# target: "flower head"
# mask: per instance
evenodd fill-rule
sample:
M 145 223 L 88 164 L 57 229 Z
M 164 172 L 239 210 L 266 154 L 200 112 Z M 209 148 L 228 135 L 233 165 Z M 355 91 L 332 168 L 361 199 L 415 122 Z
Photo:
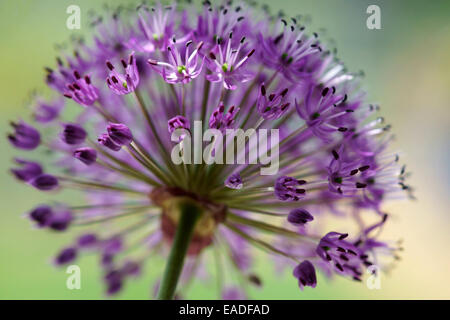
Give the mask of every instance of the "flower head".
M 326 43 L 300 25 L 301 19 L 258 14 L 257 4 L 247 6 L 228 2 L 216 7 L 206 0 L 200 12 L 193 4 L 165 6 L 158 4 L 152 9 L 142 5 L 137 11 L 124 9 L 94 23 L 95 33 L 91 46 L 81 41 L 74 44 L 74 56 L 59 57 L 55 68 L 46 68 L 46 82 L 58 97 L 47 101 L 39 98 L 33 111 L 32 124 L 21 121 L 12 123 L 13 131 L 7 138 L 15 148 L 31 151 L 40 146 L 47 156 L 40 161 L 17 158 L 11 172 L 20 182 L 42 191 L 77 190 L 85 193 L 85 201 L 75 196 L 64 204 L 40 205 L 27 214 L 35 227 L 54 232 L 77 230 L 74 226 L 86 226 L 85 230 L 63 246 L 53 261 L 58 266 L 72 263 L 86 254 L 97 254 L 107 295 L 116 295 L 128 285 L 128 280 L 144 273 L 154 254 L 160 253 L 177 272 L 156 282 L 160 298 L 181 297 L 186 284 L 194 278 L 205 279 L 209 276 L 208 262 L 220 256 L 219 264 L 241 275 L 243 286 L 225 272 L 219 273 L 222 297 L 232 299 L 248 298 L 247 285 L 263 287 L 263 280 L 253 272 L 253 251 L 261 248 L 270 253 L 279 268 L 289 267 L 300 288 L 318 286 L 316 271 L 362 280 L 364 269 L 383 262 L 378 256 L 396 259 L 399 246 L 379 237 L 388 217 L 384 211 L 386 200 L 412 197 L 412 189 L 407 183 L 408 173 L 395 152 L 390 151 L 391 129 L 378 115 L 379 108 L 366 102 L 357 77 L 346 69 Z M 343 232 L 317 233 L 335 214 L 342 219 Z M 171 135 L 179 129 L 184 131 L 176 142 Z M 278 170 L 263 175 L 263 170 L 276 165 Z M 64 123 L 59 116 L 63 108 L 77 111 L 64 113 Z M 179 286 L 171 281 L 180 274 Z M 182 255 L 183 262 L 171 260 Z M 263 141 L 269 131 L 272 139 Z M 378 219 L 374 225 L 364 221 Z M 209 129 L 202 138 L 203 129 Z

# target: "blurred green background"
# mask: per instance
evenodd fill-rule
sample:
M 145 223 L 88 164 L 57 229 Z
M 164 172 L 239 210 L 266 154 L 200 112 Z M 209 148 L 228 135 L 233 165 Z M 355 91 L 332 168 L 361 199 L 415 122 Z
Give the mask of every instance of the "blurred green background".
M 394 147 L 404 152 L 403 159 L 413 173 L 411 184 L 416 187 L 418 201 L 393 203 L 385 208 L 393 217 L 385 231 L 385 238 L 404 239 L 402 259 L 389 275 L 382 275 L 381 290 L 370 290 L 363 284 L 336 278 L 330 281 L 320 277 L 318 287 L 300 292 L 290 273 L 275 274 L 270 266 L 257 264 L 264 281 L 262 290 L 253 290 L 251 297 L 266 299 L 321 299 L 348 298 L 362 299 L 425 298 L 450 298 L 450 249 L 449 181 L 450 95 L 450 1 L 281 0 L 266 2 L 275 10 L 282 10 L 290 14 L 311 14 L 313 29 L 326 28 L 326 37 L 333 37 L 337 44 L 339 56 L 352 71 L 365 70 L 364 86 L 368 91 L 370 100 L 382 105 L 382 113 L 392 124 L 397 137 Z M 87 257 L 79 263 L 82 270 L 82 290 L 66 290 L 66 273 L 49 265 L 50 257 L 71 238 L 66 235 L 59 236 L 31 229 L 29 222 L 21 218 L 22 214 L 48 197 L 16 182 L 8 172 L 14 152 L 5 139 L 0 139 L 0 299 L 103 299 L 95 257 Z M 9 129 L 8 121 L 26 115 L 30 107 L 27 100 L 32 89 L 45 90 L 43 65 L 54 65 L 54 45 L 67 39 L 73 34 L 87 33 L 87 10 L 101 8 L 104 1 L 48 0 L 0 0 L 0 36 L 1 40 L 0 61 L 0 130 L 3 137 Z M 128 299 L 146 299 L 152 289 L 150 285 L 162 269 L 162 259 L 154 259 L 148 264 L 145 276 L 137 281 L 130 281 L 119 298 Z M 74 3 L 81 7 L 82 30 L 71 31 L 66 28 L 66 7 Z M 366 9 L 372 3 L 381 7 L 382 30 L 367 30 L 366 25 Z M 188 298 L 215 298 L 214 283 L 208 285 L 194 284 Z M 124 1 L 107 1 L 113 5 Z M 66 200 L 72 196 L 64 193 Z

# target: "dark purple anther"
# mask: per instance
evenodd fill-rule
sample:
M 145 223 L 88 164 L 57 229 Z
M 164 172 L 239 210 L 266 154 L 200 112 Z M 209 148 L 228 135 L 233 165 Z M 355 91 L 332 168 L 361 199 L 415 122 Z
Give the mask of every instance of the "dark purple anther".
M 241 177 L 239 173 L 234 173 L 227 178 L 225 182 L 225 186 L 232 189 L 241 189 L 243 186 L 243 182 Z

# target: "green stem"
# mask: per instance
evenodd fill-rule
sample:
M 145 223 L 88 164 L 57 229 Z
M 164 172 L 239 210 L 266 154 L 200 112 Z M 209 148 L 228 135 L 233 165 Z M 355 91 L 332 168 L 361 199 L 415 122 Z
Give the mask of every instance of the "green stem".
M 182 269 L 183 269 L 184 261 L 196 223 L 201 214 L 201 210 L 194 202 L 185 202 L 180 205 L 180 218 L 167 262 L 157 297 L 160 300 L 169 300 L 173 298 Z

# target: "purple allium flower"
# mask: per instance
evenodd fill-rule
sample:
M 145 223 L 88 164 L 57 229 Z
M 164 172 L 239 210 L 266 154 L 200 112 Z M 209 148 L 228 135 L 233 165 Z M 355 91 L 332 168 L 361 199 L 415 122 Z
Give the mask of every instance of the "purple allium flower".
M 74 261 L 77 257 L 77 252 L 76 248 L 70 247 L 69 247 L 60 251 L 60 252 L 56 257 L 54 261 L 56 265 L 62 265 L 70 263 Z
M 314 218 L 307 210 L 299 208 L 297 208 L 292 210 L 289 214 L 287 218 L 288 222 L 289 222 L 295 225 L 304 225 L 309 222 L 314 220 Z
M 140 29 L 141 29 L 145 39 L 141 42 L 142 50 L 146 52 L 153 52 L 157 50 L 165 51 L 169 44 L 170 38 L 174 33 L 173 25 L 174 23 L 173 10 L 168 10 L 160 4 L 150 10 L 144 6 L 142 11 L 140 9 L 138 23 Z
M 98 94 L 99 90 L 93 85 L 92 85 L 90 76 L 86 75 L 83 79 L 77 70 L 73 71 L 74 82 L 66 84 L 66 88 L 64 94 L 66 98 L 72 99 L 79 104 L 85 106 L 91 106 L 98 98 Z
M 106 254 L 114 254 L 112 255 L 119 253 L 123 248 L 123 243 L 121 238 L 119 237 L 114 237 L 104 241 L 102 244 L 103 252 Z
M 107 128 L 108 133 L 110 137 L 116 144 L 121 146 L 123 145 L 127 145 L 131 143 L 133 139 L 133 136 L 130 129 L 125 125 L 120 123 L 110 123 Z
M 90 165 L 96 162 L 97 156 L 97 152 L 95 149 L 87 147 L 83 147 L 85 148 L 79 148 L 74 151 L 73 154 L 74 157 L 82 162 L 87 165 Z
M 235 122 L 235 117 L 238 113 L 240 109 L 234 106 L 232 106 L 225 111 L 225 107 L 222 101 L 221 101 L 216 109 L 212 113 L 209 120 L 209 128 L 214 129 L 220 129 L 223 133 L 227 129 L 232 128 Z
M 299 115 L 306 123 L 313 133 L 318 137 L 328 141 L 333 133 L 338 132 L 345 132 L 349 129 L 344 126 L 336 126 L 336 121 L 354 111 L 353 109 L 347 108 L 345 103 L 347 99 L 347 95 L 338 94 L 335 87 L 330 88 L 326 87 L 322 89 L 320 86 L 316 86 L 310 88 L 305 97 L 304 102 L 300 104 L 295 99 L 296 108 Z
M 357 247 L 344 239 L 348 237 L 348 234 L 346 234 L 335 232 L 328 232 L 320 241 L 316 251 L 319 256 L 325 261 L 330 261 L 338 272 L 351 276 L 354 280 L 359 280 L 362 275 L 362 262 L 359 256 Z
M 171 135 L 175 130 L 180 129 L 190 130 L 190 124 L 187 118 L 183 116 L 178 115 L 168 120 L 168 130 Z M 181 141 L 183 140 L 185 135 L 181 134 L 178 140 Z
M 104 277 L 105 282 L 107 287 L 106 291 L 107 295 L 113 295 L 120 291 L 122 289 L 123 283 L 123 274 L 118 270 L 110 270 Z
M 241 177 L 239 173 L 234 173 L 227 178 L 225 182 L 225 186 L 232 189 L 241 189 L 243 186 L 243 182 Z
M 126 261 L 122 267 L 121 271 L 122 271 L 123 274 L 129 276 L 133 276 L 135 277 L 140 275 L 140 266 L 137 262 L 131 261 Z
M 217 258 L 219 267 L 226 267 L 220 291 L 227 300 L 247 298 L 246 284 L 262 286 L 263 281 L 253 275 L 253 251 L 261 248 L 270 253 L 278 269 L 290 267 L 301 289 L 316 286 L 316 270 L 328 276 L 336 274 L 362 281 L 365 269 L 375 263 L 382 268 L 398 257 L 398 244 L 381 239 L 381 232 L 386 222 L 385 204 L 389 199 L 412 198 L 412 189 L 407 183 L 408 174 L 395 152 L 390 151 L 391 129 L 378 115 L 379 107 L 366 102 L 359 77 L 349 72 L 326 42 L 304 28 L 302 19 L 261 13 L 256 1 L 245 4 L 226 2 L 216 6 L 205 0 L 202 10 L 191 4 L 139 6 L 138 10 L 123 8 L 94 21 L 93 41 L 74 43 L 73 57 L 63 53 L 55 68 L 47 68 L 46 83 L 57 95 L 53 103 L 37 99 L 32 125 L 23 122 L 13 123 L 14 132 L 7 138 L 18 149 L 33 150 L 44 141 L 40 149 L 46 154 L 41 163 L 19 159 L 11 171 L 17 179 L 42 190 L 78 190 L 86 195 L 85 203 L 69 206 L 38 206 L 27 215 L 38 228 L 62 232 L 80 225 L 87 228 L 54 258 L 57 265 L 69 263 L 87 253 L 97 253 L 107 294 L 117 294 L 124 288 L 128 279 L 144 273 L 156 253 L 162 255 L 181 277 L 178 286 L 164 278 L 156 280 L 159 298 L 183 297 L 185 285 L 194 279 L 207 279 L 217 275 L 207 263 Z M 171 157 L 175 147 L 185 156 L 187 143 L 174 144 L 170 137 L 176 129 L 185 129 L 193 144 L 207 145 L 197 127 L 222 134 L 221 146 L 199 155 L 224 161 L 198 162 L 197 152 L 191 152 L 191 163 L 175 164 Z M 59 115 L 64 103 L 68 109 L 77 104 L 85 106 L 76 117 L 69 113 L 61 140 Z M 268 151 L 254 143 L 261 130 L 277 130 L 279 140 L 266 143 Z M 333 215 L 340 215 L 344 232 L 317 233 L 324 225 L 330 227 Z M 227 129 L 244 132 L 244 147 L 240 149 L 227 134 Z M 184 261 L 173 263 L 169 250 L 184 250 Z M 264 176 L 261 170 L 276 162 L 279 170 Z M 243 277 L 228 277 L 228 267 Z M 270 162 L 255 162 L 254 153 Z M 190 232 L 176 233 L 189 224 Z M 314 220 L 311 228 L 303 226 Z M 379 218 L 375 224 L 365 223 Z M 89 137 L 99 137 L 97 143 Z
M 21 121 L 18 123 L 11 122 L 11 125 L 15 131 L 13 134 L 8 134 L 8 139 L 13 146 L 20 149 L 29 150 L 33 150 L 39 145 L 41 140 L 39 131 L 34 128 L 23 121 Z
M 80 125 L 76 124 L 65 124 L 62 132 L 61 135 L 62 140 L 66 143 L 70 145 L 74 145 L 81 144 L 86 138 L 87 134 L 86 132 Z
M 299 288 L 303 290 L 304 286 L 309 286 L 315 289 L 317 282 L 315 268 L 311 262 L 307 260 L 305 260 L 296 267 L 293 271 L 293 273 L 294 277 L 298 279 Z
M 113 151 L 120 151 L 121 149 L 121 145 L 119 145 L 113 140 L 112 139 L 109 134 L 105 133 L 98 137 L 98 142 L 109 149 Z
M 43 191 L 47 191 L 52 190 L 58 187 L 58 179 L 55 177 L 49 174 L 42 174 L 30 180 L 29 183 L 34 187 L 38 189 Z
M 48 206 L 43 205 L 35 208 L 29 214 L 29 218 L 33 221 L 35 222 L 37 227 L 43 227 L 47 226 L 50 222 L 53 215 L 52 209 Z
M 198 43 L 195 48 L 190 54 L 189 48 L 194 43 L 190 40 L 185 43 L 185 56 L 183 59 L 181 53 L 177 46 L 177 42 L 174 38 L 167 48 L 167 53 L 169 62 L 158 61 L 153 59 L 149 59 L 148 62 L 163 78 L 166 82 L 172 84 L 181 83 L 186 84 L 200 75 L 204 61 L 204 57 L 199 67 L 198 63 L 199 52 L 203 45 L 203 42 Z
M 61 98 L 51 102 L 43 101 L 39 99 L 36 104 L 36 106 L 33 112 L 34 120 L 40 123 L 48 123 L 56 119 L 59 115 L 64 105 L 63 101 Z
M 273 93 L 269 94 L 266 91 L 266 87 L 262 83 L 260 92 L 257 101 L 257 107 L 258 111 L 264 119 L 269 120 L 274 120 L 279 118 L 285 114 L 289 110 L 290 102 L 286 101 L 289 88 L 286 88 L 281 91 L 277 93 Z
M 106 64 L 110 72 L 109 76 L 108 76 L 106 81 L 109 88 L 115 93 L 119 95 L 127 94 L 134 91 L 137 87 L 139 83 L 139 75 L 138 70 L 136 64 L 136 60 L 134 56 L 134 51 L 129 56 L 127 61 L 121 59 L 121 63 L 124 70 L 125 74 L 120 74 L 114 67 L 111 62 L 107 61 Z
M 304 69 L 305 65 L 322 51 L 321 47 L 318 41 L 315 37 L 317 35 L 315 32 L 314 37 L 306 35 L 304 26 L 298 26 L 295 18 L 289 26 L 287 20 L 281 18 L 275 27 L 283 26 L 281 31 L 276 30 L 272 35 L 267 36 L 260 32 L 257 37 L 260 48 L 260 56 L 263 63 L 272 69 L 276 70 L 281 73 L 284 77 L 291 81 L 301 81 L 306 78 Z
M 38 163 L 25 160 L 16 158 L 15 161 L 19 166 L 20 164 L 20 168 L 11 169 L 11 171 L 15 176 L 18 179 L 22 181 L 27 182 L 42 174 L 43 174 L 43 170 L 40 164 Z
M 92 233 L 88 233 L 79 237 L 77 241 L 77 246 L 82 249 L 91 248 L 97 244 L 98 243 L 98 239 L 96 235 Z
M 244 83 L 252 79 L 254 75 L 245 69 L 247 60 L 253 55 L 255 51 L 254 49 L 242 56 L 241 55 L 241 51 L 246 38 L 242 38 L 237 48 L 231 48 L 232 38 L 232 33 L 230 33 L 225 45 L 220 42 L 215 46 L 209 54 L 208 67 L 211 71 L 211 73 L 205 77 L 212 82 L 222 82 L 224 87 L 229 90 L 235 90 L 238 83 Z

